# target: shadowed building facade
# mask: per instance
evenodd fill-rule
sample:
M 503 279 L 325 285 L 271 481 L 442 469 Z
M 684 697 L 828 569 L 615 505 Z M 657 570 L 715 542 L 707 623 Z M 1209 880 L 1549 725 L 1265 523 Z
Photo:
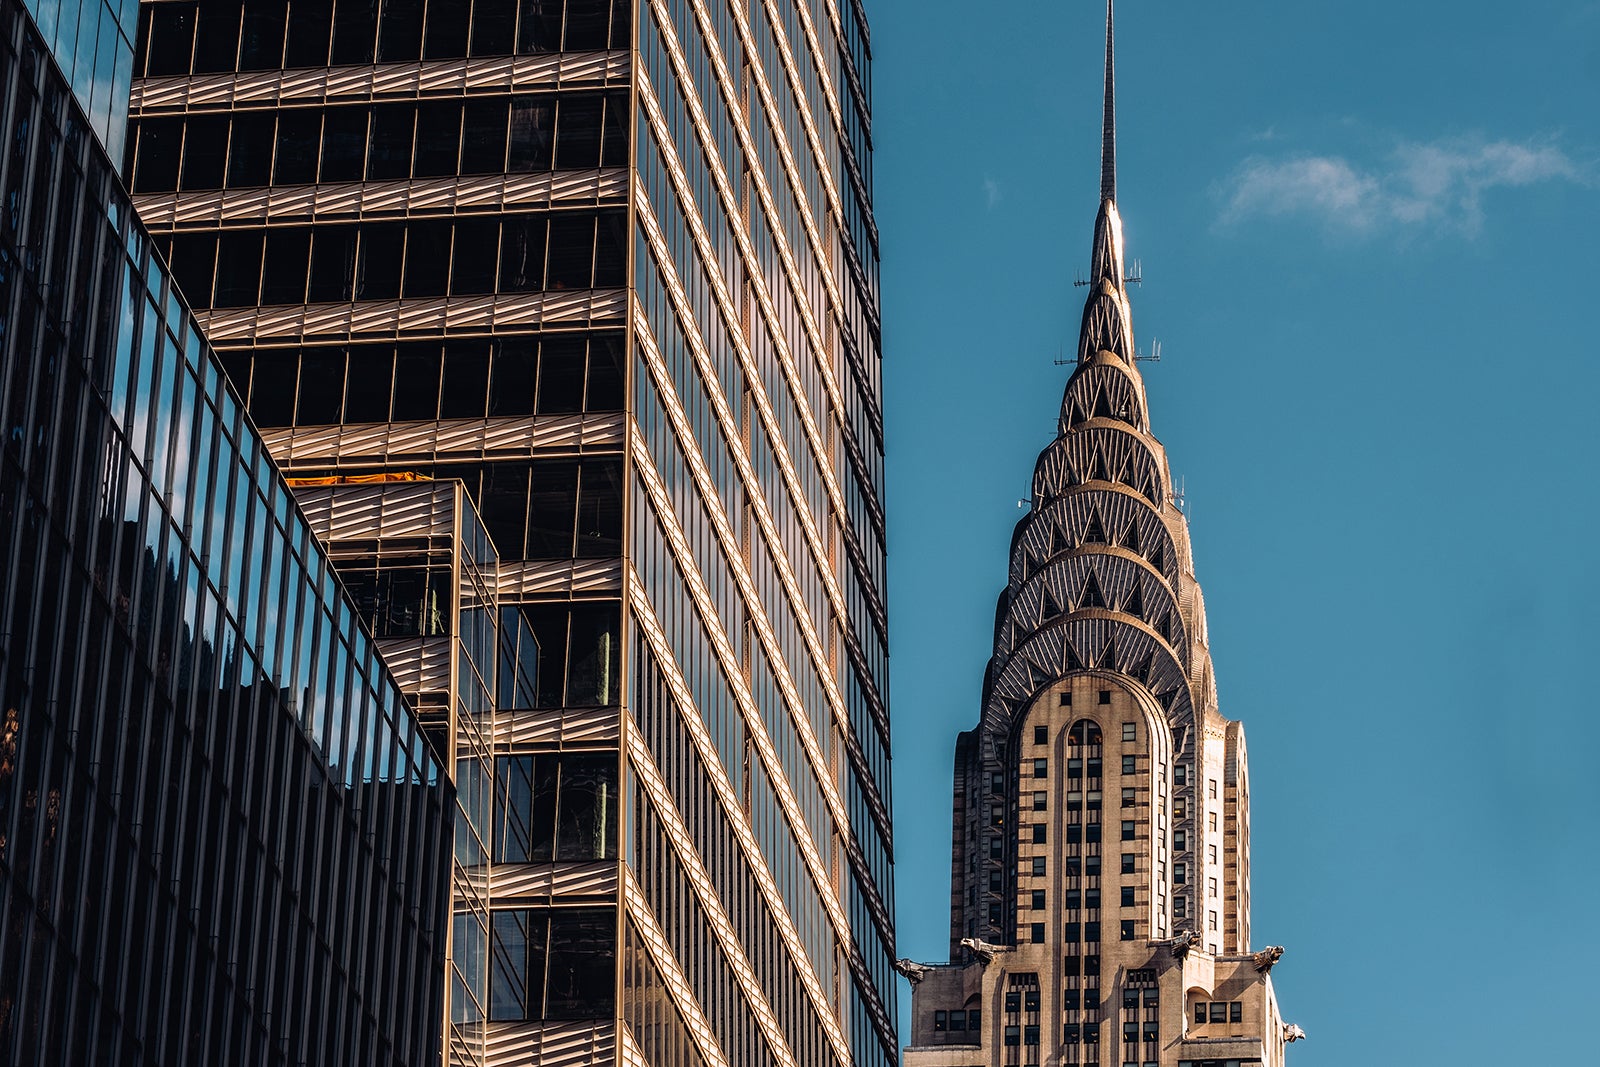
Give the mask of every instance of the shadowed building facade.
M 280 467 L 300 478 L 401 474 L 462 481 L 495 547 L 497 612 L 516 615 L 538 648 L 531 707 L 498 707 L 491 729 L 495 797 L 488 836 L 490 984 L 480 1019 L 450 1009 L 455 1027 L 481 1026 L 488 1063 L 645 1062 L 657 1066 L 889 1064 L 896 1056 L 876 231 L 872 223 L 867 29 L 857 0 L 148 0 L 142 6 L 125 174 Z M 615 992 L 574 998 L 550 983 L 555 931 L 582 927 L 596 943 L 588 979 Z M 355 567 L 363 530 L 341 528 L 340 566 Z M 604 830 L 569 833 L 569 815 Z
M 1269 974 L 1282 949 L 1251 952 L 1248 773 L 1243 728 L 1220 714 L 1186 518 L 1174 495 L 1166 453 L 1152 433 L 1134 338 L 1116 186 L 1112 9 L 1108 2 L 1105 113 L 1101 191 L 1076 367 L 1065 388 L 1056 439 L 1041 452 L 1034 471 L 1032 505 L 1012 538 L 1009 580 L 997 606 L 994 654 L 986 673 L 980 725 L 957 740 L 954 782 L 950 965 L 900 964 L 915 985 L 907 1067 L 1014 1065 L 1158 1067 L 1282 1067 L 1285 1044 L 1302 1036 L 1280 1018 Z
M 438 1062 L 449 895 L 452 788 L 376 649 L 130 206 L 105 147 L 121 144 L 136 4 L 0 1 L 0 1062 L 35 1065 L 363 1063 L 413 1066 Z

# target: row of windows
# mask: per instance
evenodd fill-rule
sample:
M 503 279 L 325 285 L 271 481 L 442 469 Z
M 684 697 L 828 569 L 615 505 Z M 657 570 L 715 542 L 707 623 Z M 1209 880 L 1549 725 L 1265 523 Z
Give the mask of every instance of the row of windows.
M 617 782 L 618 754 L 565 752 L 497 757 L 495 761 L 496 809 L 497 817 L 493 859 L 499 863 L 581 862 L 616 858 Z
M 492 964 L 490 970 L 490 1018 L 495 1021 L 519 1021 L 601 1019 L 611 1017 L 615 998 L 615 957 L 616 913 L 614 908 L 523 908 L 492 911 Z
M 981 1031 L 982 1009 L 974 1009 L 952 1011 L 938 1010 L 934 1012 L 933 1028 L 935 1032 Z
M 433 479 L 460 479 L 475 504 L 502 561 L 577 558 L 613 558 L 621 555 L 622 489 L 622 462 L 620 456 L 602 456 L 479 463 L 406 465 L 410 471 Z M 560 685 L 559 653 L 565 642 L 553 645 L 536 629 L 541 651 L 540 690 Z M 582 705 L 611 703 L 611 699 L 565 701 Z M 550 656 L 555 656 L 556 670 L 544 669 Z M 541 696 L 541 706 L 561 706 L 562 700 L 547 704 Z
M 334 106 L 145 118 L 129 124 L 124 173 L 131 174 L 134 193 L 252 187 L 268 185 L 374 181 L 626 166 L 629 114 L 626 93 L 576 92 L 424 102 Z
M 296 350 L 244 350 L 222 356 L 236 390 L 247 399 L 250 414 L 258 426 L 309 426 L 396 421 L 417 421 L 621 411 L 623 406 L 622 335 L 605 334 L 524 336 L 496 339 L 304 348 Z
M 629 47 L 631 22 L 629 0 L 425 0 L 254 0 L 190 0 L 145 5 L 140 17 L 137 73 L 148 77 L 352 64 L 447 59 L 484 55 L 528 54 L 561 50 L 580 51 Z
M 625 279 L 625 212 L 616 210 L 360 224 L 305 226 L 183 234 L 157 241 L 192 306 L 221 308 L 512 293 L 532 291 L 621 287 Z
M 1232 1002 L 1197 1002 L 1193 1008 L 1193 1016 L 1195 1024 L 1218 1023 L 1242 1023 L 1242 1002 L 1234 1001 Z

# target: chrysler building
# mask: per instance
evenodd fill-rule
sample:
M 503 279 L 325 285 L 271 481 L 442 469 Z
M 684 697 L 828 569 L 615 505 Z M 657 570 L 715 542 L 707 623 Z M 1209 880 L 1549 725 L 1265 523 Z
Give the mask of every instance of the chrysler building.
M 1135 345 L 1116 187 L 1113 4 L 1108 0 L 1101 192 L 1075 369 L 1065 388 L 1057 436 L 1037 458 L 1030 510 L 1013 533 L 1008 582 L 996 608 L 995 649 L 984 680 L 980 722 L 956 742 L 949 965 L 899 964 L 913 983 L 913 1023 L 905 1067 L 1015 1065 L 1158 1067 L 1278 1067 L 1301 1031 L 1282 1022 L 1269 973 L 1283 949 L 1253 947 L 1250 920 L 1249 784 L 1243 727 L 1220 713 L 1203 608 L 1184 514 L 1175 496 L 1166 452 L 1153 433 Z

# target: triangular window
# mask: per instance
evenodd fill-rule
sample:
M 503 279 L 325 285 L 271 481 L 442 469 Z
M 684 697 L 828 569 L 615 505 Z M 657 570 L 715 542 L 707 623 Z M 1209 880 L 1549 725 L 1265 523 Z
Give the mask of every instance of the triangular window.
M 1103 544 L 1107 541 L 1099 515 L 1097 511 L 1092 513 L 1090 522 L 1084 536 L 1084 543 Z
M 1141 588 L 1136 582 L 1131 593 L 1124 603 L 1122 608 L 1123 612 L 1142 619 L 1144 615 L 1144 607 L 1142 597 Z
M 1106 604 L 1098 582 L 1092 570 L 1088 576 L 1079 607 L 1105 608 Z

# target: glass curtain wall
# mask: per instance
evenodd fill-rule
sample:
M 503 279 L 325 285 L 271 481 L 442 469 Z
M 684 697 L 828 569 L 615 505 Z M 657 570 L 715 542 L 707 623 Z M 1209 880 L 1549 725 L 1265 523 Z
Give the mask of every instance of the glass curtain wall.
M 0 1063 L 434 1063 L 448 913 L 451 786 L 162 264 L 132 212 L 101 142 L 105 116 L 88 113 L 52 60 L 69 7 L 56 4 L 53 39 L 16 0 L 0 1 L 0 595 Z
M 281 467 L 301 477 L 358 477 L 379 472 L 463 480 L 499 553 L 499 608 L 533 635 L 534 699 L 496 715 L 489 1061 L 561 1063 L 581 1031 L 588 1061 L 625 1055 L 631 1041 L 651 1063 L 889 1064 L 896 1055 L 877 247 L 871 207 L 870 50 L 863 13 L 855 0 L 149 0 L 143 5 L 125 175 Z

